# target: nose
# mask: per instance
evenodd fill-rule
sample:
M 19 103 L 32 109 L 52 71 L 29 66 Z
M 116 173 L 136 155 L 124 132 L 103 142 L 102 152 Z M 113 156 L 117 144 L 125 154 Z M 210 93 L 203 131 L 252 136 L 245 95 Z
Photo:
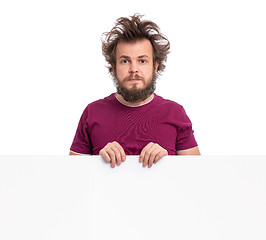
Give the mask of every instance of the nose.
M 129 72 L 130 74 L 134 73 L 138 73 L 138 71 L 137 64 L 134 62 L 133 61 L 130 65 Z

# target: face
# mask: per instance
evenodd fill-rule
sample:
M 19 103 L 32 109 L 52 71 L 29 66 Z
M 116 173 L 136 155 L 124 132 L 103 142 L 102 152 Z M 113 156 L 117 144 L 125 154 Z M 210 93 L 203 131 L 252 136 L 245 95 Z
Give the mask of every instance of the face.
M 114 69 L 114 76 L 117 87 L 118 94 L 121 94 L 126 101 L 130 102 L 134 102 L 143 101 L 153 93 L 155 89 L 155 85 L 156 73 L 158 67 L 158 63 L 153 64 L 153 51 L 152 46 L 149 40 L 144 39 L 134 42 L 126 42 L 122 41 L 118 43 L 116 50 L 116 69 Z

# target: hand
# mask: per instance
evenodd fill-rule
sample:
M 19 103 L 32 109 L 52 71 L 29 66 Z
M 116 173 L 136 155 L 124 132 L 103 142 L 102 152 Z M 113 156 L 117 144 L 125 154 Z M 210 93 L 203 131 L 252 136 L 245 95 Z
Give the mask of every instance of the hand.
M 104 148 L 100 150 L 99 155 L 103 156 L 106 162 L 111 163 L 111 167 L 115 167 L 116 163 L 118 166 L 121 165 L 122 160 L 124 162 L 126 159 L 126 155 L 123 148 L 122 147 L 119 143 L 114 141 L 115 142 L 108 143 Z
M 149 167 L 153 166 L 151 165 L 157 162 L 164 156 L 168 155 L 168 153 L 166 149 L 162 148 L 159 144 L 151 142 L 145 146 L 141 152 L 139 159 L 139 162 L 143 162 L 143 167 L 146 167 L 148 163 L 148 167 Z

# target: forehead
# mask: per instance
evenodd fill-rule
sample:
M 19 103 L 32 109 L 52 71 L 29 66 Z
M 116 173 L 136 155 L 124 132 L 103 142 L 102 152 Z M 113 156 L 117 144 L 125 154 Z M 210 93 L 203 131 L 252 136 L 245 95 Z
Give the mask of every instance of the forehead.
M 121 41 L 117 44 L 116 53 L 116 57 L 118 57 L 122 55 L 128 56 L 132 58 L 137 57 L 143 55 L 147 55 L 148 57 L 152 57 L 153 51 L 151 42 L 147 39 L 143 39 L 135 42 L 129 42 Z

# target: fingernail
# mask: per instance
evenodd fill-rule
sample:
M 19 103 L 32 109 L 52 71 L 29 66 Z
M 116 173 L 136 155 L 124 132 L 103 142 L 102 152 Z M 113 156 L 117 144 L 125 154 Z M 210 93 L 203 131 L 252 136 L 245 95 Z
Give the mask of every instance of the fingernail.
M 125 155 L 122 159 L 124 162 L 126 159 Z
M 142 158 L 139 158 L 139 162 L 142 162 Z

